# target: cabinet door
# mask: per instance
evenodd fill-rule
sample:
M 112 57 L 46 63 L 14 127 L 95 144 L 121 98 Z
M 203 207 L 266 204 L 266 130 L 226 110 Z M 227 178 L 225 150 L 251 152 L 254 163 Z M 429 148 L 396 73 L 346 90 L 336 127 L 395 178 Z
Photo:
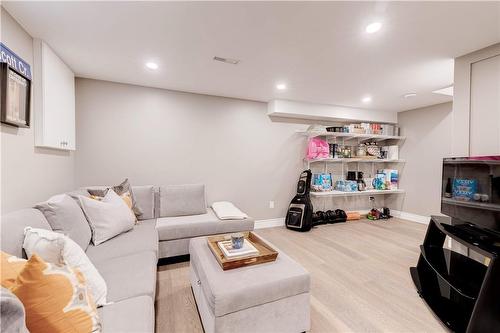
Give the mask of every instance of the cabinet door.
M 39 61 L 35 60 L 35 64 L 40 66 L 37 73 L 40 77 L 38 83 L 35 103 L 41 103 L 35 108 L 37 117 L 41 118 L 41 121 L 36 123 L 40 128 L 36 128 L 37 134 L 37 145 L 47 147 L 69 150 L 75 150 L 75 91 L 74 74 L 64 62 L 52 51 L 48 45 L 41 41 L 37 41 L 35 44 L 36 57 L 40 57 Z
M 470 156 L 500 155 L 500 54 L 493 57 L 476 62 L 471 65 L 470 100 Z

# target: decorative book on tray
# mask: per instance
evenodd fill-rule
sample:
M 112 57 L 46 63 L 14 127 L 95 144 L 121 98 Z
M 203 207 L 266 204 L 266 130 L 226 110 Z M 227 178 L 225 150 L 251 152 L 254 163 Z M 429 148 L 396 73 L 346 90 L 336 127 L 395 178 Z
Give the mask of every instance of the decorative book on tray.
M 245 257 L 251 256 L 259 254 L 259 251 L 245 238 L 242 248 L 238 249 L 233 248 L 231 240 L 221 241 L 217 243 L 222 252 L 226 258 L 230 259 L 234 258 Z

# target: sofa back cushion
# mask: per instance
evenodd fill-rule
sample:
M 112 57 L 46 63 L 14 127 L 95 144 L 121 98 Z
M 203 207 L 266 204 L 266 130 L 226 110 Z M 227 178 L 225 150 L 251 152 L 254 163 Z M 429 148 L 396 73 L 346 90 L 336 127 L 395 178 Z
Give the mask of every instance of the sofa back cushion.
M 150 185 L 144 185 L 142 186 L 132 186 L 132 191 L 138 206 L 142 209 L 142 215 L 138 216 L 138 220 L 142 220 L 153 219 L 155 216 L 155 193 L 156 191 L 154 186 Z
M 205 185 L 201 184 L 190 184 L 186 185 L 178 185 L 160 186 L 160 217 L 168 217 L 192 215 L 205 214 L 207 213 L 207 208 L 205 196 Z
M 39 210 L 32 208 L 18 210 L 1 216 L 0 228 L 1 230 L 1 250 L 15 256 L 27 258 L 26 257 L 23 252 L 24 228 L 29 226 L 35 228 L 52 230 L 48 222 L 44 216 Z
M 52 197 L 45 202 L 39 203 L 34 207 L 42 212 L 51 226 L 52 230 L 66 235 L 73 240 L 85 251 L 91 241 L 91 229 L 83 212 L 79 205 L 68 194 L 61 194 Z

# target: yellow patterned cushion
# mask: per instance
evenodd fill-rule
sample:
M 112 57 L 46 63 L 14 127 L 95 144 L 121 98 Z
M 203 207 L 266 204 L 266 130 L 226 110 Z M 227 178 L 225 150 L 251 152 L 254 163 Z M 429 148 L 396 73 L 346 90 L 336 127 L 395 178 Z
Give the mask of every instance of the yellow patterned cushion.
M 94 302 L 81 272 L 66 265 L 59 265 L 47 263 L 34 253 L 17 277 L 16 282 L 8 288 L 20 299 L 24 306 L 26 313 L 26 326 L 31 333 L 42 332 L 67 333 L 94 332 L 100 332 L 101 327 Z
M 14 284 L 19 274 L 22 270 L 26 264 L 27 260 L 13 256 L 2 251 L 0 251 L 1 263 L 0 269 L 0 273 L 1 285 L 6 288 L 10 288 Z

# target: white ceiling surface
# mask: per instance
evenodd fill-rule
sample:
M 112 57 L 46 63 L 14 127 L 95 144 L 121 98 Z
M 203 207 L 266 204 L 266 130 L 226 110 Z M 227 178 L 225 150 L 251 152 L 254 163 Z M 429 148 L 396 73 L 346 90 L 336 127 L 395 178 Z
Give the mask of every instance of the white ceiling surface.
M 1 5 L 33 36 L 44 39 L 74 71 L 77 76 L 199 93 L 264 101 L 283 99 L 394 111 L 400 111 L 448 101 L 451 97 L 432 94 L 433 90 L 453 84 L 453 58 L 493 44 L 500 41 L 500 2 L 318 2 L 258 2 L 178 3 L 156 2 L 5 2 Z M 371 35 L 364 33 L 365 26 L 374 21 L 384 22 L 380 32 Z M 237 66 L 213 61 L 214 55 L 242 60 Z M 156 71 L 146 70 L 143 64 L 148 61 L 156 61 L 161 67 Z M 289 88 L 285 91 L 276 91 L 275 84 L 284 81 Z M 368 93 L 374 100 L 367 106 L 360 99 Z M 417 97 L 405 100 L 401 95 L 416 91 Z

